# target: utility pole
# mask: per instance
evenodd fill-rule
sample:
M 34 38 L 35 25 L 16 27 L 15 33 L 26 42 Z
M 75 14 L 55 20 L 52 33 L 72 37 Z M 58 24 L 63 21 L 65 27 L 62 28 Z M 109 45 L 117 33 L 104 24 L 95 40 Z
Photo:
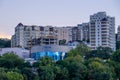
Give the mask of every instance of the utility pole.
M 30 55 L 32 55 L 31 51 L 32 45 L 32 35 L 30 38 L 30 53 L 29 57 L 31 58 L 32 56 Z

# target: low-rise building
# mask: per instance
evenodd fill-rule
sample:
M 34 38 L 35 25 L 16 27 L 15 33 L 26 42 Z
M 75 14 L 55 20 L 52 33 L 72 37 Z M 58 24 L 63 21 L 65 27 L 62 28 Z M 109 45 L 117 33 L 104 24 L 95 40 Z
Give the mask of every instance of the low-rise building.
M 29 50 L 28 50 L 21 48 L 0 48 L 0 56 L 4 55 L 3 54 L 12 52 L 13 53 L 24 59 L 27 58 L 29 58 Z
M 68 46 L 54 45 L 45 45 L 41 46 L 37 45 L 35 47 L 34 45 L 31 49 L 31 54 L 33 59 L 34 58 L 36 60 L 37 60 L 42 57 L 48 56 L 52 58 L 56 61 L 61 60 L 63 60 L 65 56 L 72 48 L 73 47 Z

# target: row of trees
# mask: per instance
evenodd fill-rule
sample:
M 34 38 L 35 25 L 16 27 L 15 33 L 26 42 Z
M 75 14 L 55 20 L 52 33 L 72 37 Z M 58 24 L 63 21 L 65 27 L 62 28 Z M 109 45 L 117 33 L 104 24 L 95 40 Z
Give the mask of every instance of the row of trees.
M 106 48 L 100 47 L 96 50 L 91 51 L 88 47 L 84 45 L 80 45 L 75 49 L 70 51 L 67 55 L 65 59 L 60 61 L 55 62 L 53 59 L 47 56 L 43 58 L 42 58 L 33 64 L 32 65 L 28 62 L 26 62 L 22 59 L 20 58 L 16 55 L 12 53 L 7 53 L 0 57 L 0 80 L 115 80 L 120 79 L 120 50 L 118 50 L 115 52 L 113 52 L 110 48 Z
M 11 41 L 9 40 L 0 39 L 0 48 L 10 47 L 11 45 Z

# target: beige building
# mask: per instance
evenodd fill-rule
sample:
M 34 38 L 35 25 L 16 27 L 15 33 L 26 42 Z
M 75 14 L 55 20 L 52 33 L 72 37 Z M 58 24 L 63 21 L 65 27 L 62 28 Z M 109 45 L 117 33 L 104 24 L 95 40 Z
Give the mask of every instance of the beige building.
M 11 42 L 11 47 L 17 47 L 28 48 L 29 49 L 30 48 L 32 39 L 42 38 L 40 37 L 44 38 L 42 37 L 47 38 L 51 37 L 54 38 L 54 37 L 57 38 L 57 32 L 55 28 L 56 27 L 48 26 L 44 26 L 46 27 L 41 26 L 37 26 L 33 25 L 33 26 L 24 25 L 21 23 L 19 23 L 15 28 L 15 33 L 12 37 Z
M 66 44 L 67 42 L 72 40 L 71 35 L 72 35 L 71 30 L 73 28 L 69 27 L 61 27 L 45 26 L 40 26 L 32 25 L 33 26 L 26 25 L 21 24 L 23 23 L 19 23 L 15 28 L 15 33 L 12 37 L 11 42 L 11 47 L 20 47 L 29 49 L 30 48 L 32 44 L 36 44 L 38 43 L 39 45 L 43 45 L 48 43 L 49 45 L 52 44 L 59 44 L 59 40 L 61 40 L 65 39 L 66 40 Z M 35 42 L 36 41 L 38 42 Z
M 57 33 L 57 37 L 58 41 L 62 40 L 66 40 L 66 44 L 67 43 L 70 41 L 72 41 L 72 27 L 56 27 Z

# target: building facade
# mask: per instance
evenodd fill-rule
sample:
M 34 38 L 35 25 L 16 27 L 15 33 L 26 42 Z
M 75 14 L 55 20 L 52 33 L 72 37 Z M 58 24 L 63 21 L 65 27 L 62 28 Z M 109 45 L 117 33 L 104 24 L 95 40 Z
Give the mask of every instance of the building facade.
M 29 52 L 30 51 L 22 48 L 21 48 L 0 48 L 0 56 L 4 55 L 6 53 L 11 53 L 11 52 L 17 55 L 21 58 L 26 59 L 24 58 L 29 58 L 29 54 L 30 56 Z
M 81 27 L 73 27 L 72 30 L 72 41 L 82 41 L 83 38 L 82 29 Z
M 113 50 L 115 51 L 116 49 L 115 42 L 116 44 L 115 35 L 115 18 L 113 17 L 107 16 L 105 12 L 99 12 L 90 16 L 90 45 L 92 50 L 93 48 L 93 50 L 98 48 L 100 46 L 105 47 L 109 47 Z
M 31 43 L 33 39 L 37 39 L 37 40 L 41 38 L 44 39 L 41 41 L 45 42 L 46 39 L 50 39 L 53 38 L 54 40 L 57 39 L 57 34 L 56 27 L 48 26 L 42 27 L 44 26 L 34 26 L 36 25 L 30 26 L 24 25 L 21 23 L 19 23 L 15 28 L 15 33 L 12 37 L 11 42 L 11 47 L 20 47 L 29 49 L 31 47 Z M 56 43 L 57 45 L 57 42 Z
M 59 45 L 61 43 L 67 44 L 67 43 L 75 41 L 80 41 L 84 42 L 93 50 L 94 50 L 101 46 L 104 47 L 109 47 L 113 50 L 116 50 L 116 46 L 115 31 L 115 18 L 107 15 L 106 12 L 98 12 L 98 13 L 91 15 L 90 16 L 90 21 L 87 23 L 78 24 L 77 26 L 70 26 L 62 27 L 44 26 L 38 26 L 34 25 L 32 26 L 24 25 L 21 23 L 18 24 L 15 28 L 15 33 L 12 37 L 11 44 L 12 47 L 20 47 L 30 49 L 31 45 Z M 116 40 L 120 40 L 120 27 L 118 27 L 118 39 Z
M 65 56 L 68 52 L 69 51 L 73 48 L 69 46 L 53 45 L 46 45 L 42 46 L 36 45 L 38 46 L 33 46 L 31 50 L 32 55 L 32 59 L 33 57 L 36 61 L 37 60 L 43 57 L 48 56 L 54 59 L 55 61 L 62 60 L 66 57 Z
M 89 42 L 90 41 L 89 32 L 89 23 L 81 23 L 83 24 L 78 24 L 77 26 L 80 32 L 79 31 L 80 40 L 85 42 Z
M 67 43 L 70 41 L 72 41 L 72 27 L 71 26 L 69 27 L 56 27 L 57 31 L 57 35 L 58 43 L 60 42 L 58 41 L 65 40 L 66 40 L 66 44 Z
M 117 31 L 117 41 L 120 41 L 120 26 L 118 26 Z

